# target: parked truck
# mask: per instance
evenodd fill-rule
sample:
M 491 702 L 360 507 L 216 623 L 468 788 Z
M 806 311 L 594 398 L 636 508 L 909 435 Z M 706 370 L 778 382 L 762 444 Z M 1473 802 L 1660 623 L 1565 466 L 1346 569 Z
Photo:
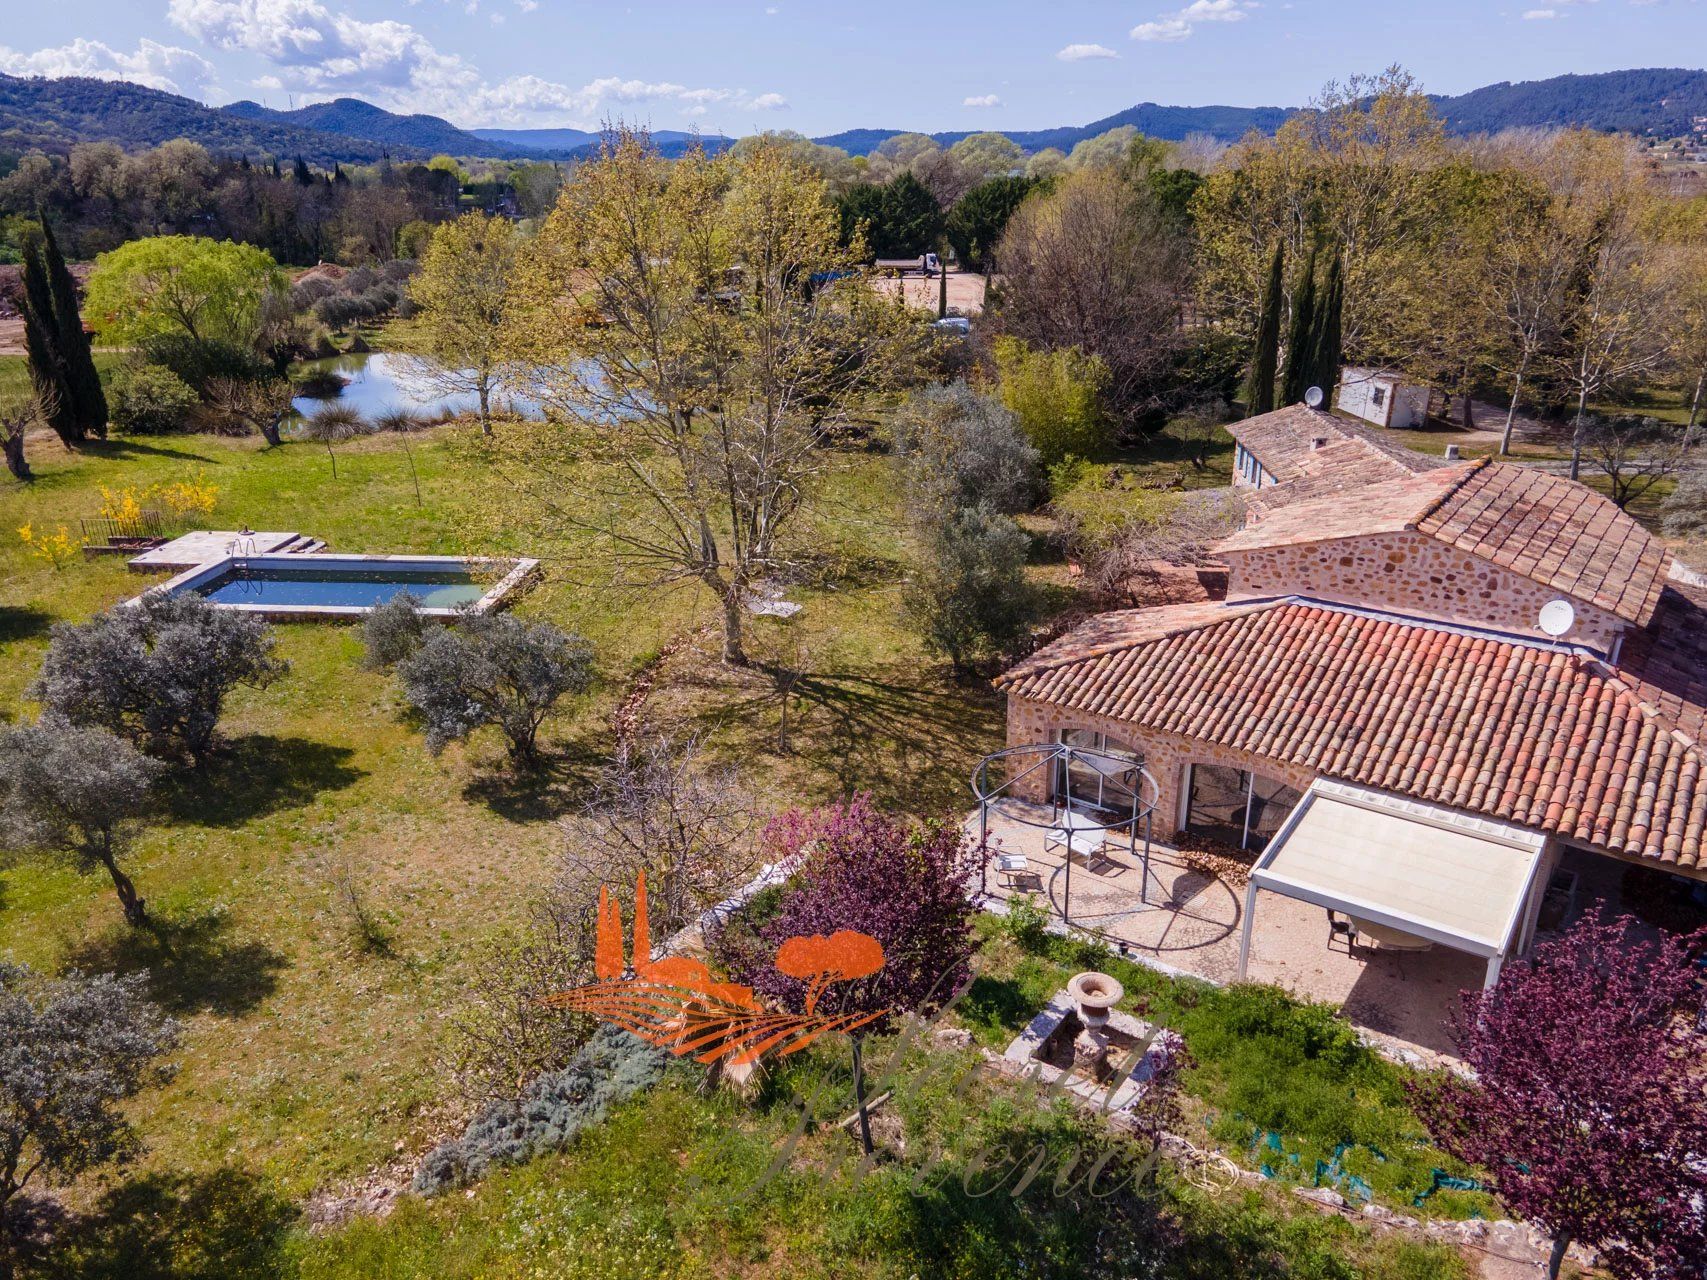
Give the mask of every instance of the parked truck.
M 903 278 L 910 272 L 916 271 L 926 277 L 934 276 L 941 271 L 940 257 L 934 252 L 927 252 L 915 258 L 878 259 L 875 265 L 879 271 L 892 271 Z

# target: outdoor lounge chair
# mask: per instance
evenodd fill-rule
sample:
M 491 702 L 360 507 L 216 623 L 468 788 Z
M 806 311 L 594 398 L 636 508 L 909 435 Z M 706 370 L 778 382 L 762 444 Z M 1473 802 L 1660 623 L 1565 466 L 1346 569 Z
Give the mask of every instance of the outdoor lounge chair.
M 1040 874 L 1030 868 L 1028 857 L 1022 854 L 999 854 L 994 858 L 999 880 L 1003 887 L 1019 892 L 1027 887 L 1022 882 L 1031 882 L 1038 892 L 1043 888 Z

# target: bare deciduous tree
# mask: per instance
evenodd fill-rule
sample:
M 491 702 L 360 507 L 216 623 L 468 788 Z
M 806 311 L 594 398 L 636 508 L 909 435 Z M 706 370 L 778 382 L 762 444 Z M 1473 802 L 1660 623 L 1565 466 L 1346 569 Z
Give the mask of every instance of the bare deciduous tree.
M 604 772 L 583 810 L 562 823 L 565 843 L 553 892 L 559 902 L 596 903 L 601 885 L 621 894 L 631 893 L 638 875 L 645 873 L 653 937 L 661 938 L 687 926 L 752 878 L 758 867 L 759 810 L 755 796 L 736 770 L 710 763 L 696 739 L 678 743 L 660 737 L 635 748 Z
M 994 318 L 1002 330 L 1038 349 L 1074 349 L 1101 358 L 1110 375 L 1105 395 L 1109 406 L 1126 423 L 1155 408 L 1168 388 L 1170 369 L 1183 341 L 1181 323 L 1186 277 L 1185 247 L 1144 190 L 1125 181 L 1115 169 L 1093 168 L 1078 171 L 1048 197 L 1025 202 L 1010 220 L 994 257 L 1002 282 Z
M 268 446 L 275 447 L 281 444 L 281 425 L 294 407 L 291 384 L 283 379 L 257 380 L 222 377 L 211 380 L 208 387 L 209 401 L 218 409 L 229 417 L 250 427 L 262 437 Z
M 1580 429 L 1581 449 L 1589 464 L 1608 478 L 1611 499 L 1622 510 L 1661 481 L 1681 470 L 1691 455 L 1688 433 L 1652 418 L 1640 417 L 1589 418 Z

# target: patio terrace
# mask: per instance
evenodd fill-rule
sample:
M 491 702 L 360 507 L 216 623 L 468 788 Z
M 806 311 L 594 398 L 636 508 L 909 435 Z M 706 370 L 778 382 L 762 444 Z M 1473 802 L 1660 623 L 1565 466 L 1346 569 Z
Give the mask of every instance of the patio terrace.
M 1048 823 L 1051 808 L 1006 798 L 990 805 L 989 832 L 993 852 L 985 888 L 994 899 L 1040 893 L 1052 914 L 1170 970 L 1224 984 L 1236 978 L 1246 885 L 1230 883 L 1194 866 L 1178 848 L 1152 840 L 1147 884 L 1143 875 L 1143 835 L 1130 850 L 1125 832 L 1109 832 L 1101 855 L 1074 854 L 1069 875 L 1065 848 L 1049 846 L 1046 830 L 1025 823 Z M 1278 985 L 1297 995 L 1340 1005 L 1349 1019 L 1391 1050 L 1450 1056 L 1453 1046 L 1447 1025 L 1462 990 L 1482 987 L 1485 961 L 1441 946 L 1424 952 L 1399 952 L 1359 946 L 1349 955 L 1344 938 L 1332 935 L 1324 909 L 1263 890 L 1258 895 L 1248 979 Z M 1022 854 L 1028 870 L 1011 882 L 996 869 L 994 853 Z M 976 840 L 980 817 L 975 810 L 966 823 Z

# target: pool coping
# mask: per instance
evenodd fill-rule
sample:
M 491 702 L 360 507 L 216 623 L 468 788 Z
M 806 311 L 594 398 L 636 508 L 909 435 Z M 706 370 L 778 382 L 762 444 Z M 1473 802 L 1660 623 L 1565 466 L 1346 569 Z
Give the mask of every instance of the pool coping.
M 468 608 L 422 607 L 421 616 L 448 621 L 467 613 L 488 614 L 539 571 L 538 558 L 518 557 L 335 553 L 228 555 L 184 571 L 123 603 L 132 607 L 154 594 L 173 594 L 193 588 L 241 565 L 297 569 L 328 561 L 421 566 L 426 569 L 453 567 L 465 569 L 476 566 L 510 563 L 514 566 Z M 213 607 L 280 621 L 335 620 L 359 619 L 372 612 L 373 606 L 249 604 L 213 602 Z

